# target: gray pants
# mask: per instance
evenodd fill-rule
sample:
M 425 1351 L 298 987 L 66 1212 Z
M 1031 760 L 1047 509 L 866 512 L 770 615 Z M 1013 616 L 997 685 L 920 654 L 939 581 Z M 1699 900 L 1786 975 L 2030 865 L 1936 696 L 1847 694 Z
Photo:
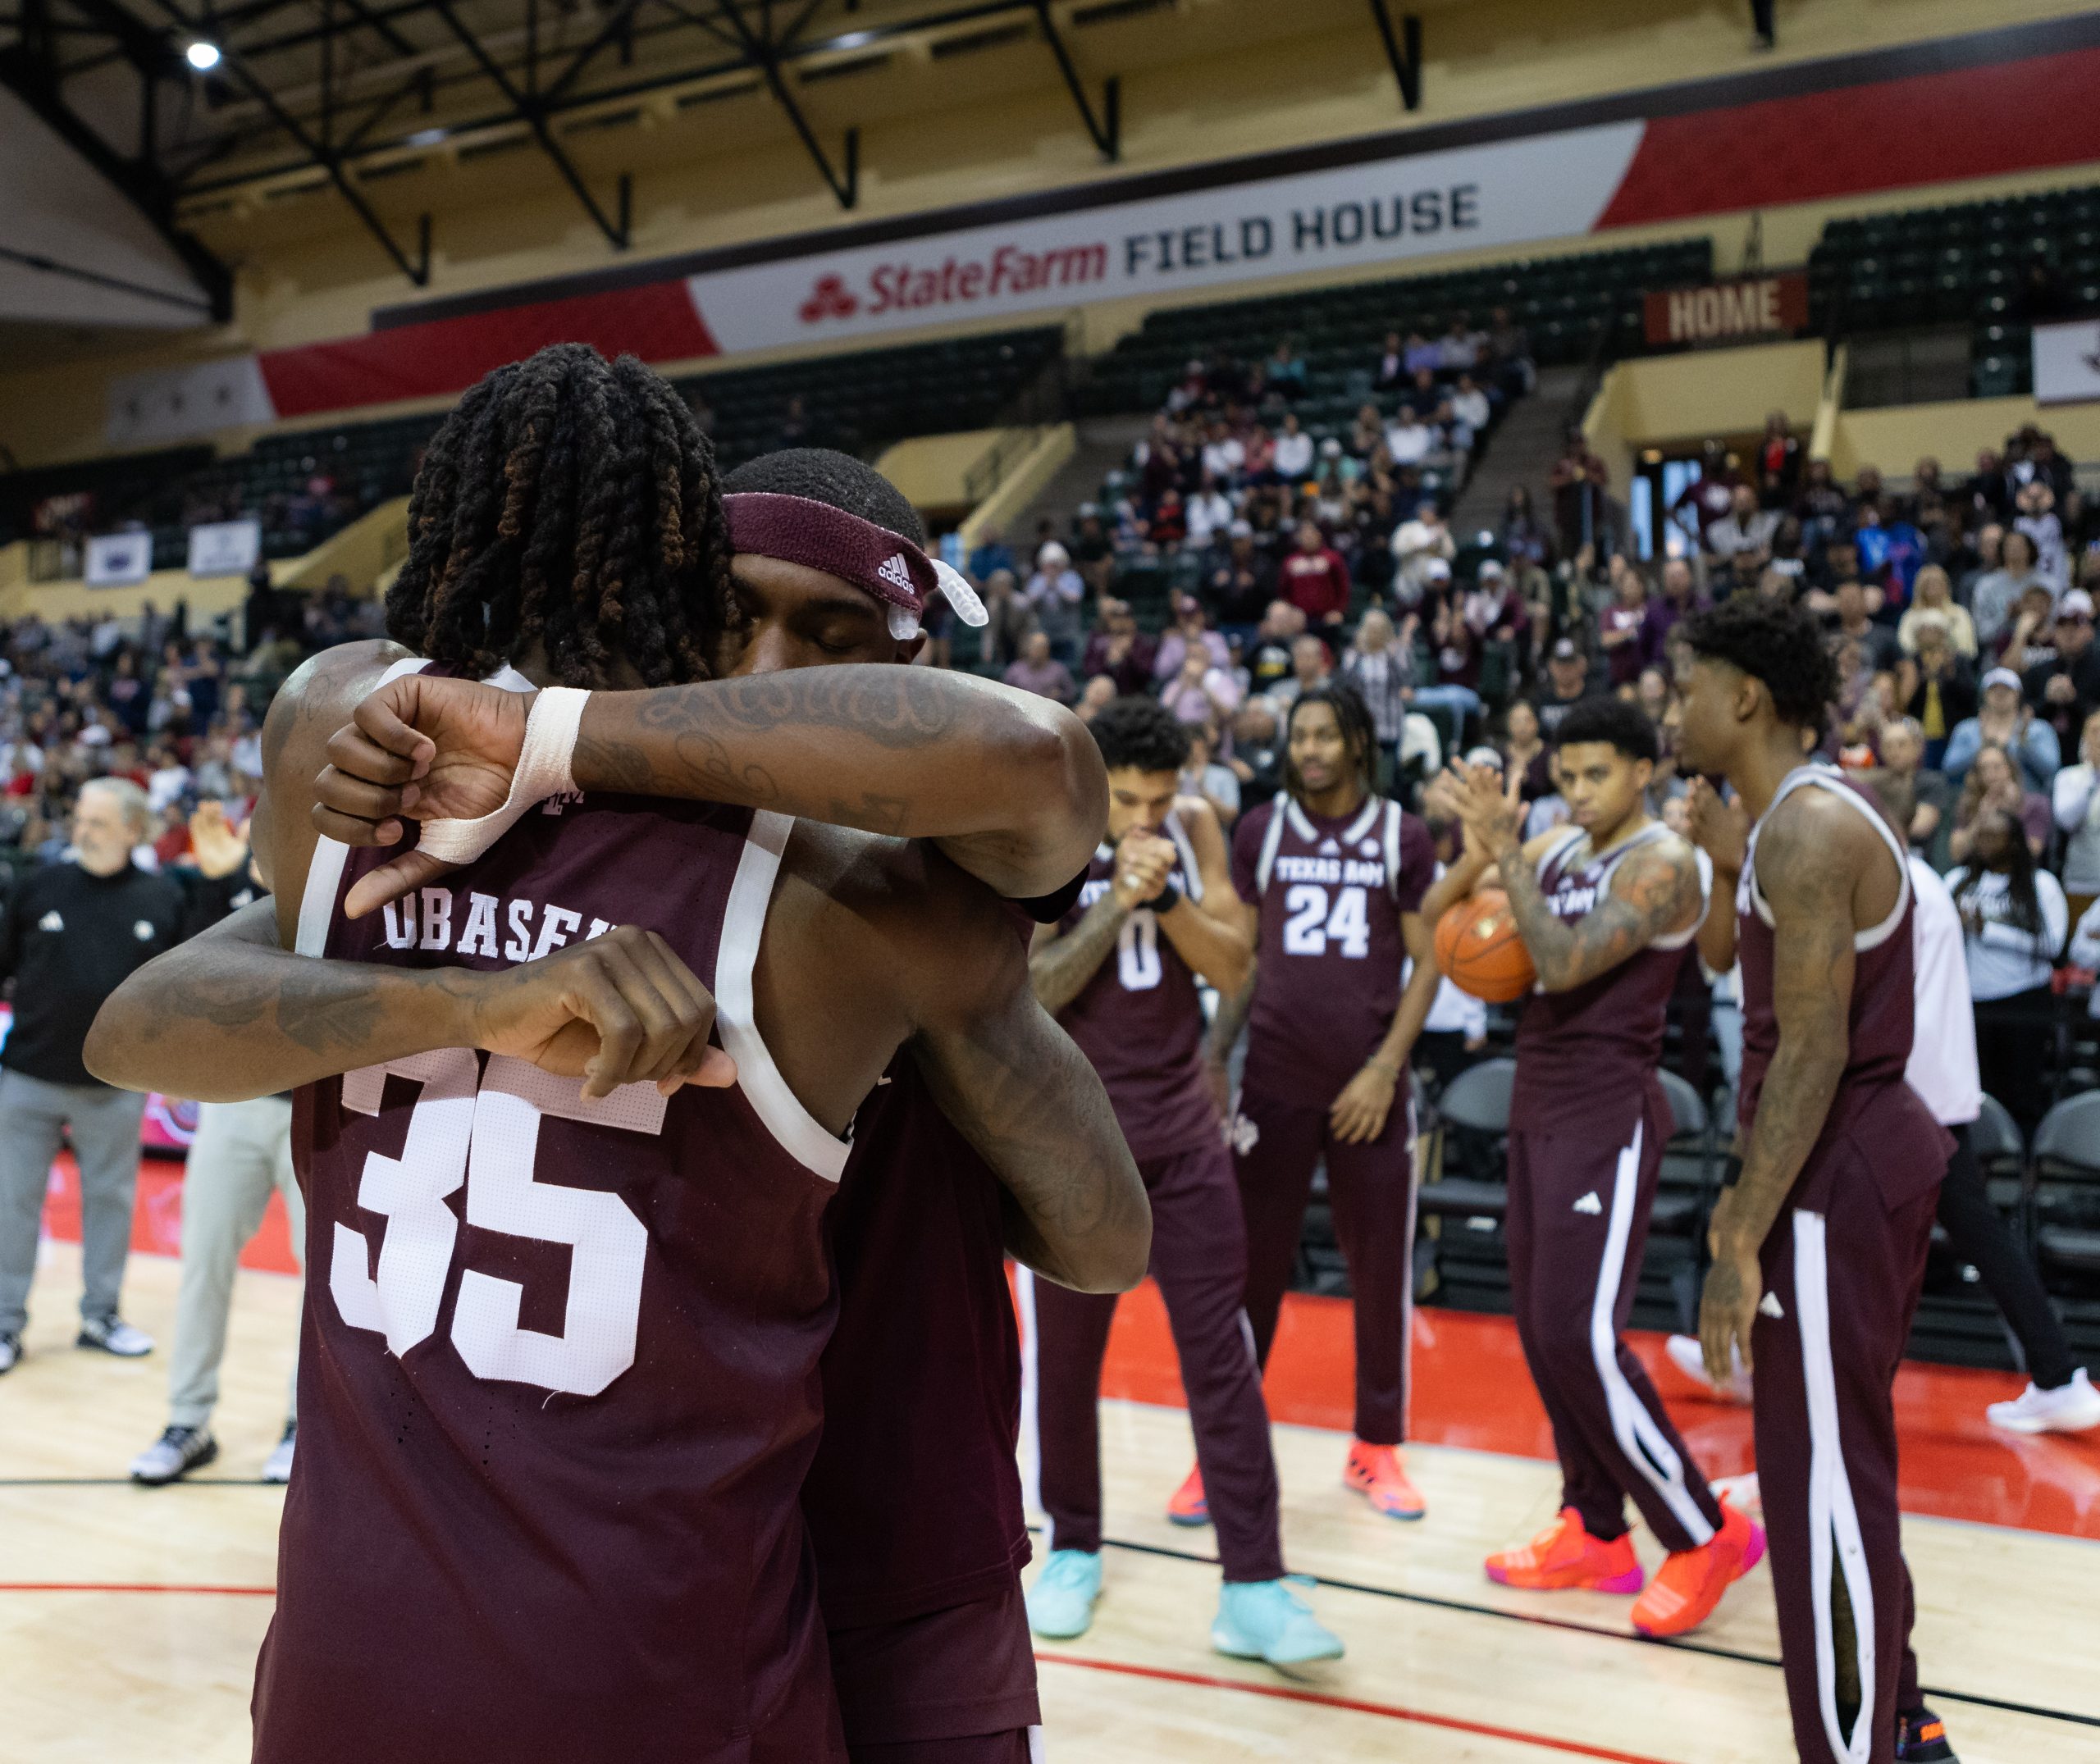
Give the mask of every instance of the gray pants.
M 53 1084 L 9 1069 L 0 1072 L 0 1333 L 20 1333 L 27 1320 L 27 1298 L 34 1275 L 43 1207 L 51 1169 L 68 1128 L 79 1168 L 82 1202 L 84 1291 L 80 1308 L 84 1319 L 115 1319 L 130 1246 L 144 1096 L 98 1083 Z
M 176 1426 L 206 1428 L 219 1395 L 219 1376 L 240 1252 L 258 1228 L 273 1187 L 284 1195 L 294 1256 L 304 1259 L 304 1218 L 303 1200 L 294 1175 L 290 1145 L 292 1106 L 288 1099 L 265 1097 L 238 1103 L 200 1105 L 198 1136 L 188 1155 L 182 1197 L 181 1280 L 171 1356 L 170 1421 Z

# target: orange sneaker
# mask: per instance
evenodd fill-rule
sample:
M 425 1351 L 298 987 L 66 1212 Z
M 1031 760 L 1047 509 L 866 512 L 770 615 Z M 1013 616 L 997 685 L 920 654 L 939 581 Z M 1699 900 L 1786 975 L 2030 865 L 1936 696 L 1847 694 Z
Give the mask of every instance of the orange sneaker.
M 1670 1553 L 1632 1611 L 1632 1625 L 1642 1635 L 1653 1639 L 1680 1636 L 1698 1627 L 1713 1614 L 1728 1586 L 1749 1572 L 1765 1554 L 1766 1536 L 1763 1527 L 1723 1502 L 1723 1526 L 1708 1544 Z
M 1199 1465 L 1193 1467 L 1167 1505 L 1166 1516 L 1171 1524 L 1185 1527 L 1200 1527 L 1212 1522 Z
M 1571 1506 L 1527 1546 L 1490 1556 L 1485 1567 L 1489 1578 L 1499 1584 L 1521 1589 L 1546 1590 L 1581 1589 L 1617 1594 L 1640 1593 L 1646 1578 L 1628 1534 L 1607 1542 L 1586 1534 L 1579 1512 Z
M 1426 1513 L 1426 1502 L 1408 1477 L 1397 1447 L 1352 1441 L 1343 1478 L 1346 1487 L 1365 1495 L 1376 1511 L 1404 1521 L 1420 1520 Z

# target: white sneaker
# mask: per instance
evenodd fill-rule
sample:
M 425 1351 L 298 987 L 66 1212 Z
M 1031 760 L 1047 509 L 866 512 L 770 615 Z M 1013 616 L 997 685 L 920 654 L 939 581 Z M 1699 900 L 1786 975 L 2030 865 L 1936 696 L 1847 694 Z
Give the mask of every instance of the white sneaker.
M 1993 1426 L 2031 1435 L 2046 1432 L 2081 1432 L 2100 1426 L 2100 1391 L 2094 1388 L 2085 1369 L 2080 1367 L 2066 1385 L 2045 1392 L 2030 1383 L 2018 1399 L 1992 1404 L 1986 1410 L 1987 1419 Z
M 295 1446 L 296 1422 L 288 1422 L 280 1442 L 267 1459 L 262 1471 L 262 1479 L 265 1484 L 283 1484 L 288 1483 L 291 1474 Z
M 120 1318 L 83 1319 L 76 1340 L 76 1347 L 98 1350 L 121 1357 L 142 1357 L 153 1352 L 155 1343 L 151 1337 Z
M 1733 1376 L 1726 1388 L 1716 1385 L 1706 1370 L 1702 1345 L 1697 1338 L 1674 1333 L 1666 1341 L 1666 1351 L 1672 1362 L 1687 1378 L 1720 1399 L 1747 1405 L 1751 1400 L 1752 1387 L 1751 1377 L 1742 1366 L 1739 1350 L 1731 1346 Z
M 0 1332 L 0 1374 L 11 1370 L 21 1358 L 21 1346 L 19 1336 L 12 1333 Z

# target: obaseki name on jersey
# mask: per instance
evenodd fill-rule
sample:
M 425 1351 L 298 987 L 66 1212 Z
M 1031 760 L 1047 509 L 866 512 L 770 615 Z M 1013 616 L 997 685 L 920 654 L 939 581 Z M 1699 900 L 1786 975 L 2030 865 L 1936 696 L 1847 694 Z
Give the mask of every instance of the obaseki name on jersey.
M 583 916 L 566 908 L 522 898 L 507 900 L 470 890 L 462 914 L 452 889 L 425 887 L 383 907 L 384 937 L 388 947 L 506 958 L 515 962 L 540 959 L 568 943 L 583 926 Z M 613 928 L 609 921 L 593 917 L 583 938 L 596 938 Z
M 1386 885 L 1386 868 L 1383 862 L 1332 857 L 1279 855 L 1274 859 L 1273 875 L 1283 882 L 1310 882 L 1330 884 L 1358 884 L 1381 889 Z

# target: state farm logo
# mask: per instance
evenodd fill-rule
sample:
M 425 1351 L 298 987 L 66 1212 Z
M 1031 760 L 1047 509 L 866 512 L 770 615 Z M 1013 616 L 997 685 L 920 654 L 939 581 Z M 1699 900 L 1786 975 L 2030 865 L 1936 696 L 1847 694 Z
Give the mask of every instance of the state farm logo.
M 825 273 L 819 277 L 809 297 L 801 308 L 799 316 L 805 324 L 815 324 L 831 317 L 843 319 L 852 317 L 859 309 L 860 302 L 842 276 L 835 273 Z

